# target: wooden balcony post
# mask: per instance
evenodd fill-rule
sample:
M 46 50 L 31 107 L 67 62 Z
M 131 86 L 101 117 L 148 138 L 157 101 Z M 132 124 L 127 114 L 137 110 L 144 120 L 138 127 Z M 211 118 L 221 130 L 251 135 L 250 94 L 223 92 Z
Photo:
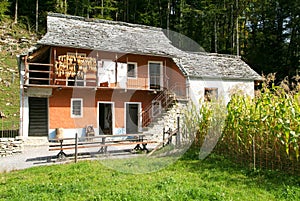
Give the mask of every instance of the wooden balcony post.
M 24 73 L 25 71 L 24 78 L 24 83 L 25 85 L 29 84 L 29 66 L 27 61 L 28 57 L 29 56 L 25 56 L 24 58 L 23 56 L 24 62 Z

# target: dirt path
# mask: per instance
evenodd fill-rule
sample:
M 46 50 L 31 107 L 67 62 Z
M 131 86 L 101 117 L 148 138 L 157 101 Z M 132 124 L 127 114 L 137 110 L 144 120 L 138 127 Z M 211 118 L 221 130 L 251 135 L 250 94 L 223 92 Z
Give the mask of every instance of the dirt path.
M 65 151 L 68 156 L 66 159 L 62 160 L 57 159 L 56 154 L 59 152 L 52 151 L 48 151 L 49 147 L 46 145 L 36 146 L 28 145 L 23 147 L 24 148 L 22 153 L 0 158 L 0 173 L 5 172 L 9 172 L 15 170 L 19 170 L 37 166 L 48 165 L 58 164 L 62 164 L 68 162 L 74 162 L 74 150 L 70 151 Z M 79 156 L 79 160 L 99 160 L 109 158 L 119 158 L 132 157 L 137 156 L 137 154 L 133 154 L 129 151 L 128 147 L 118 147 L 117 149 L 109 150 L 109 154 L 97 154 L 98 149 L 87 149 L 82 151 L 86 154 Z
M 48 152 L 48 146 L 24 146 L 23 152 L 22 153 L 0 158 L 0 172 L 10 172 L 8 171 L 23 169 L 36 166 L 53 164 L 53 161 L 51 164 L 51 159 L 53 155 L 53 153 Z

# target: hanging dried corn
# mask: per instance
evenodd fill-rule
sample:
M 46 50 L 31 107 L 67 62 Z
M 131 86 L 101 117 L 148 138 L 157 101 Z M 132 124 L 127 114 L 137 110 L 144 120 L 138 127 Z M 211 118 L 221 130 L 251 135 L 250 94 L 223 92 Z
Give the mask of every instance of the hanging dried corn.
M 86 57 L 79 55 L 80 56 L 70 55 L 60 55 L 55 63 L 55 74 L 59 77 L 64 76 L 67 78 L 72 77 L 79 76 L 83 79 L 83 75 L 89 71 L 94 73 L 97 72 L 97 63 L 95 58 L 90 57 Z

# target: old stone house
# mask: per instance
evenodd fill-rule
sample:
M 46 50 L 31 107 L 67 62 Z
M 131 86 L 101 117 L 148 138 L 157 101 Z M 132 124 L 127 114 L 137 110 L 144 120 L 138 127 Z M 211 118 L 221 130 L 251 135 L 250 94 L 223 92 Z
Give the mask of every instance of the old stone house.
M 93 126 L 96 135 L 105 134 L 121 134 L 142 132 L 164 108 L 168 107 L 174 100 L 191 100 L 197 104 L 200 100 L 209 99 L 213 96 L 223 98 L 228 102 L 230 98 L 230 89 L 239 88 L 250 96 L 254 96 L 254 82 L 261 77 L 237 56 L 182 51 L 175 47 L 160 28 L 127 23 L 94 19 L 86 19 L 81 17 L 50 13 L 47 18 L 47 32 L 30 51 L 18 57 L 20 74 L 21 74 L 20 87 L 21 104 L 20 108 L 21 120 L 20 135 L 25 138 L 35 136 L 54 137 L 58 128 L 63 128 L 66 137 L 70 137 L 78 133 L 80 137 L 85 135 L 87 126 Z

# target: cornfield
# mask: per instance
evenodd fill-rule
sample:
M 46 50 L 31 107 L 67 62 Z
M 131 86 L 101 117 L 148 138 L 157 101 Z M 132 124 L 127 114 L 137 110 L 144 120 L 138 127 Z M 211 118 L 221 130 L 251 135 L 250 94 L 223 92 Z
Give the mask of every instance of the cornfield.
M 194 147 L 203 147 L 206 143 L 203 141 L 209 136 L 219 137 L 212 132 L 220 133 L 220 137 L 214 151 L 231 158 L 235 160 L 243 165 L 247 165 L 254 169 L 258 168 L 262 169 L 281 170 L 287 171 L 291 173 L 300 173 L 300 162 L 299 153 L 300 141 L 299 137 L 300 133 L 300 85 L 296 76 L 296 83 L 289 83 L 286 78 L 279 87 L 274 85 L 274 75 L 268 75 L 266 81 L 262 84 L 262 88 L 258 93 L 255 98 L 252 98 L 237 94 L 233 94 L 230 101 L 227 105 L 225 110 L 220 110 L 221 106 L 216 107 L 217 103 L 204 103 L 196 110 L 186 112 L 186 117 L 193 113 L 193 117 L 196 123 L 196 128 L 198 129 L 194 143 Z M 222 112 L 222 115 L 215 112 Z M 186 120 L 191 121 L 191 117 Z

